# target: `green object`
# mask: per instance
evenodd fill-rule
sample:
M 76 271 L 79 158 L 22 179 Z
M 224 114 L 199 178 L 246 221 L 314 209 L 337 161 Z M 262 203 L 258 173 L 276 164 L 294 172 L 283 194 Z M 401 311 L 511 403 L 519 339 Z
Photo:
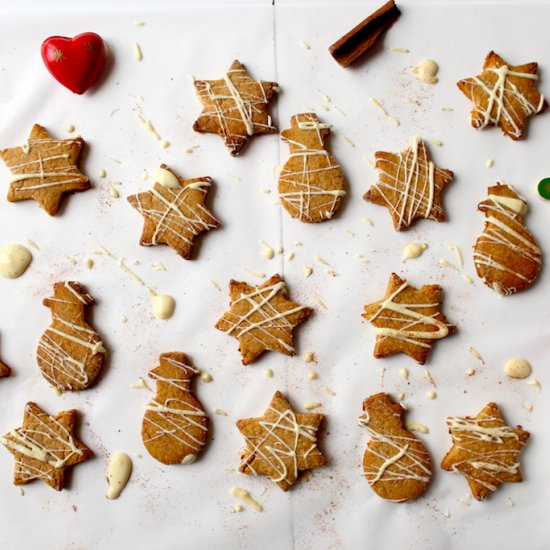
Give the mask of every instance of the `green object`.
M 550 200 L 550 176 L 549 178 L 545 178 L 541 180 L 538 184 L 537 189 L 539 196 L 543 198 L 543 199 Z

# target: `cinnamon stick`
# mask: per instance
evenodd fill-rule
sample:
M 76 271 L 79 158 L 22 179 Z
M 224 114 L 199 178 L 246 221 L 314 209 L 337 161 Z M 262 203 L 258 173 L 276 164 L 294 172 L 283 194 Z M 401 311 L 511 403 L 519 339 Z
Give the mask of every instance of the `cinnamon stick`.
M 380 38 L 391 26 L 397 19 L 401 13 L 393 0 L 389 0 L 388 2 L 361 22 L 331 46 L 329 50 L 333 57 L 341 66 L 346 67 L 377 43 Z

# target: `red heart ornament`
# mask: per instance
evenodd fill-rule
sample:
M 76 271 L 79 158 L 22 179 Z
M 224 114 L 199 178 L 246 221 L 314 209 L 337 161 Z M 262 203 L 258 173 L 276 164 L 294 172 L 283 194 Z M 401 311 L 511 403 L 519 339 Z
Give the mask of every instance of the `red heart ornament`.
M 78 35 L 73 38 L 54 36 L 47 38 L 41 46 L 41 54 L 46 67 L 53 77 L 63 85 L 76 94 L 82 94 L 96 82 L 104 67 L 106 55 L 105 44 L 100 36 L 91 32 L 87 32 Z

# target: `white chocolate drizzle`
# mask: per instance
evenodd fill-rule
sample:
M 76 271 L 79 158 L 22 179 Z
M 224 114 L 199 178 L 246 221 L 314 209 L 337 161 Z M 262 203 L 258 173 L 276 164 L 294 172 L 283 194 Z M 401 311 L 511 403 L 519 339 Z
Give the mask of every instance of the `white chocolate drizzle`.
M 126 453 L 120 452 L 116 452 L 110 458 L 108 470 L 108 478 L 109 488 L 106 495 L 108 499 L 117 499 L 125 487 L 130 477 L 132 470 L 132 462 L 130 457 Z

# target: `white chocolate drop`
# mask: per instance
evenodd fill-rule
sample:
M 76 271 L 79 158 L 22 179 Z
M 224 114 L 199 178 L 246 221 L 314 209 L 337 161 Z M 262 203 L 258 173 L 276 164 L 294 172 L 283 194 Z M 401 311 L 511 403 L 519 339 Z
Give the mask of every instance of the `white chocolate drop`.
M 132 462 L 130 457 L 126 453 L 118 452 L 112 455 L 109 463 L 108 474 L 109 489 L 106 495 L 108 499 L 114 499 L 118 498 L 120 494 L 125 487 L 131 474 L 132 468 Z
M 158 294 L 153 297 L 154 303 L 154 313 L 155 317 L 159 319 L 164 320 L 171 318 L 174 312 L 176 303 L 175 300 L 172 296 L 164 294 Z
M 409 376 L 409 370 L 406 368 L 401 368 L 399 372 L 400 376 L 406 380 L 408 380 Z
M 181 188 L 181 184 L 178 178 L 170 171 L 164 168 L 160 167 L 156 171 L 154 175 L 154 180 L 158 183 L 165 187 L 170 189 Z
M 434 61 L 430 59 L 422 59 L 412 68 L 412 72 L 414 73 L 417 80 L 430 84 L 434 84 L 438 82 L 438 79 L 436 78 L 439 68 L 438 64 Z
M 240 499 L 254 509 L 259 512 L 263 511 L 263 506 L 252 497 L 248 491 L 242 488 L 238 487 L 232 487 L 231 492 L 232 496 Z
M 414 422 L 407 422 L 406 425 L 406 429 L 409 431 L 415 431 L 424 434 L 428 434 L 429 432 L 429 428 L 423 424 Z
M 9 279 L 17 278 L 25 272 L 32 260 L 32 253 L 25 247 L 18 244 L 10 244 L 0 248 L 0 275 Z
M 421 256 L 428 247 L 428 243 L 419 243 L 411 242 L 406 245 L 403 250 L 402 259 L 401 261 L 404 262 L 410 259 L 415 259 Z
M 506 375 L 512 378 L 519 379 L 523 379 L 529 377 L 532 371 L 532 368 L 529 362 L 522 358 L 514 357 L 507 361 L 504 367 L 504 371 Z

